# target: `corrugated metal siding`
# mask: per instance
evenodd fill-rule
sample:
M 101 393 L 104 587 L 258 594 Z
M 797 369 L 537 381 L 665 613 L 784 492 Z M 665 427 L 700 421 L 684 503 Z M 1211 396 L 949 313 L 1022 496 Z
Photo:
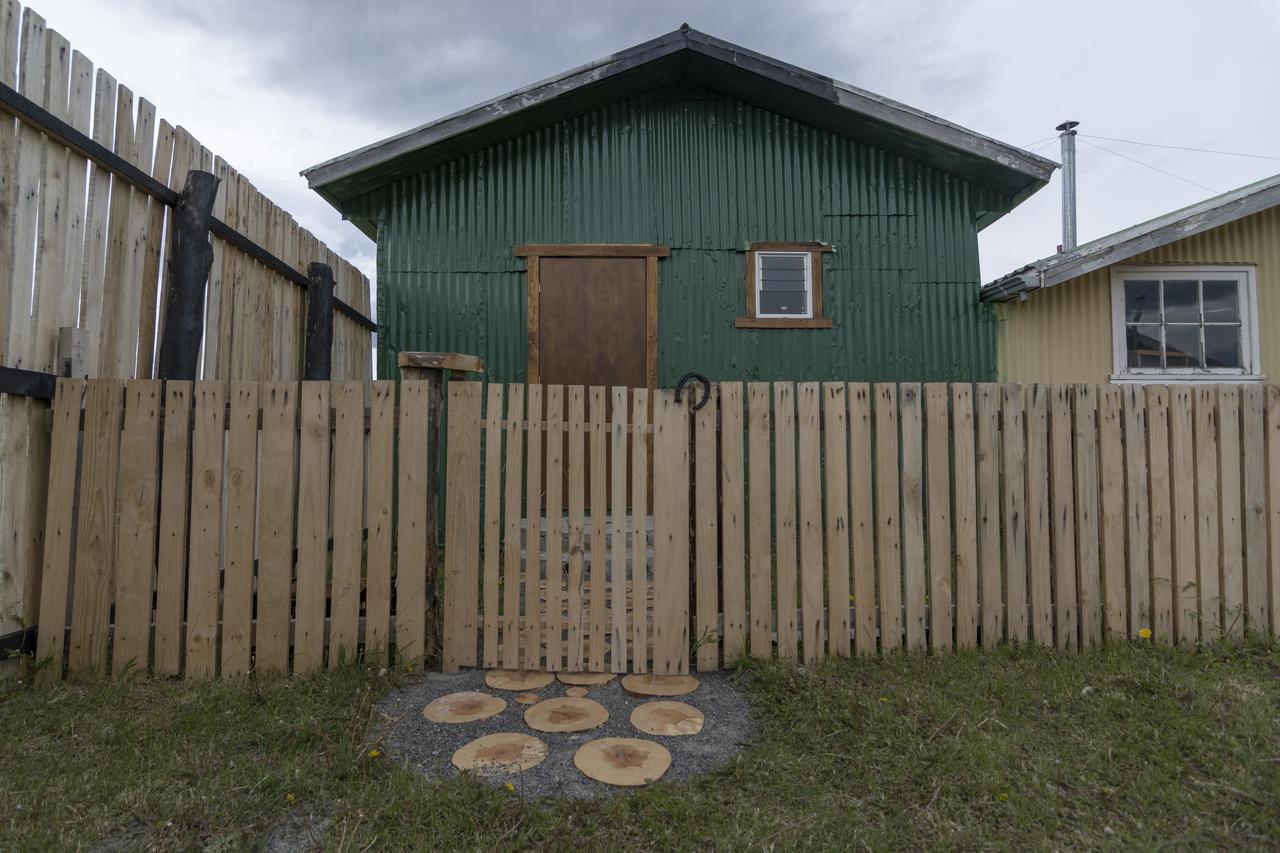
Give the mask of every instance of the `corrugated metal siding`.
M 724 97 L 686 88 L 651 92 L 487 148 L 369 194 L 352 213 L 379 221 L 379 368 L 388 376 L 401 349 L 462 351 L 482 355 L 496 380 L 524 379 L 526 355 L 524 261 L 511 253 L 519 243 L 657 243 L 673 247 L 672 256 L 659 262 L 659 383 L 669 385 L 690 369 L 717 379 L 990 379 L 996 372 L 991 310 L 978 302 L 978 265 L 973 210 L 998 208 L 1006 202 L 951 176 Z M 836 322 L 833 330 L 737 330 L 732 321 L 745 313 L 743 247 L 757 241 L 823 240 L 837 247 L 824 264 L 824 309 Z
M 1107 383 L 1113 370 L 1110 281 L 1111 266 L 1030 295 L 1026 302 L 1009 302 L 997 308 L 999 376 L 1003 382 L 1070 382 Z M 1275 382 L 1280 376 L 1280 208 L 1273 208 L 1125 260 L 1121 266 L 1164 264 L 1255 264 L 1257 269 L 1258 329 L 1262 373 Z

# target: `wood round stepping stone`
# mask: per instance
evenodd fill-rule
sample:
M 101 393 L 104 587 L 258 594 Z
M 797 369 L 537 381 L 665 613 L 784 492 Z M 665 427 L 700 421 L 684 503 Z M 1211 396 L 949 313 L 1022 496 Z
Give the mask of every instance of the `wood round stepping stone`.
M 526 724 L 535 731 L 550 732 L 578 732 L 598 727 L 606 722 L 609 715 L 604 706 L 593 700 L 584 698 L 560 697 L 545 700 L 529 707 L 524 714 Z
M 497 733 L 483 736 L 464 745 L 453 754 L 452 762 L 459 770 L 470 771 L 486 776 L 514 774 L 525 771 L 539 764 L 547 757 L 548 748 L 546 743 L 532 736 L 520 733 Z
M 700 685 L 696 678 L 686 675 L 675 675 L 631 674 L 622 678 L 622 687 L 629 694 L 635 696 L 660 697 L 669 697 L 690 694 Z
M 514 698 L 514 701 L 522 705 L 533 705 L 543 700 L 544 698 L 534 693 L 518 693 Z
M 679 736 L 699 734 L 702 730 L 704 725 L 704 716 L 702 712 L 690 705 L 675 701 L 651 701 L 640 705 L 633 710 L 630 717 L 631 724 L 638 730 L 647 734 L 661 736 Z
M 541 689 L 552 683 L 555 677 L 552 673 L 536 671 L 506 670 L 489 670 L 485 676 L 485 685 L 492 689 L 523 692 Z
M 578 686 L 567 687 L 565 691 L 566 696 L 574 698 L 581 698 L 588 695 L 588 691 L 586 687 Z
M 603 685 L 612 681 L 616 676 L 612 673 L 562 672 L 556 673 L 556 678 L 566 685 L 590 687 Z
M 427 720 L 438 723 L 457 724 L 472 722 L 494 716 L 506 708 L 506 701 L 496 696 L 474 691 L 465 691 L 445 695 L 436 699 L 423 708 L 423 715 Z
M 630 787 L 646 785 L 662 777 L 671 765 L 671 754 L 664 746 L 650 741 L 630 738 L 602 738 L 589 742 L 578 749 L 574 756 L 574 765 L 587 777 L 609 785 Z

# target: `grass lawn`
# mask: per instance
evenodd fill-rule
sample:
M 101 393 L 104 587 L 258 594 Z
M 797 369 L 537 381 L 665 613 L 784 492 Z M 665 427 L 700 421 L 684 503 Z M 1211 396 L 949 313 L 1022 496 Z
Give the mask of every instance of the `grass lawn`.
M 946 656 L 896 655 L 885 659 L 832 661 L 815 670 L 751 663 L 740 672 L 760 718 L 759 740 L 727 769 L 680 787 L 662 786 L 592 804 L 523 801 L 520 795 L 463 780 L 423 782 L 379 749 L 370 709 L 387 682 L 360 668 L 309 679 L 190 685 L 179 683 L 18 688 L 0 695 L 0 850 L 42 850 L 92 846 L 237 849 L 257 846 L 284 824 L 332 849 L 655 848 L 1155 847 L 1272 848 L 1280 845 L 1280 646 L 1262 643 L 1183 653 L 1140 642 L 1069 655 L 1031 648 Z

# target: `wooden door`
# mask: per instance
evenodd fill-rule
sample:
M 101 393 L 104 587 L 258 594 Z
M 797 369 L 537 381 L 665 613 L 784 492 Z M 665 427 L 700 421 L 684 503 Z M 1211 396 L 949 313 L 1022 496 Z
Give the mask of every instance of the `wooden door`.
M 543 257 L 540 262 L 540 300 L 537 331 L 539 380 L 544 384 L 645 387 L 647 383 L 646 286 L 646 258 L 621 257 Z

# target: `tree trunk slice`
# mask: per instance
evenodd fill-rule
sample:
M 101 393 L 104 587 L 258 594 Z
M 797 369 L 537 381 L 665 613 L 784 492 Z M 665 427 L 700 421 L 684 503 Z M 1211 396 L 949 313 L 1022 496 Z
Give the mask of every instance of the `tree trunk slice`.
M 646 785 L 662 777 L 671 765 L 671 753 L 660 744 L 645 740 L 628 738 L 602 738 L 589 742 L 578 749 L 574 756 L 574 765 L 587 777 L 609 785 L 630 787 Z
M 595 728 L 605 723 L 608 718 L 608 711 L 599 703 L 593 700 L 584 698 L 561 697 L 548 699 L 529 707 L 525 713 L 525 722 L 532 729 L 543 732 L 578 732 Z
M 652 701 L 640 705 L 633 710 L 630 717 L 631 724 L 638 730 L 647 734 L 659 736 L 679 736 L 699 734 L 702 730 L 704 725 L 704 716 L 701 711 L 685 703 L 673 701 Z
M 464 745 L 453 754 L 452 762 L 457 769 L 473 772 L 483 776 L 509 775 L 529 770 L 543 761 L 548 756 L 548 747 L 546 743 L 532 736 L 520 733 L 497 733 L 483 736 Z
M 635 696 L 669 697 L 689 694 L 696 690 L 699 683 L 695 677 L 684 675 L 645 675 L 631 674 L 622 678 L 622 687 L 629 694 Z
M 532 705 L 542 701 L 543 697 L 533 693 L 526 692 L 517 694 L 514 698 L 515 702 L 522 705 Z
M 423 715 L 427 720 L 438 723 L 455 724 L 467 723 L 495 716 L 506 708 L 506 701 L 498 697 L 476 691 L 464 691 L 439 697 L 423 708 Z
M 554 674 L 545 672 L 510 670 L 489 670 L 485 676 L 485 685 L 492 689 L 524 692 L 541 689 L 554 682 Z
M 575 686 L 569 687 L 565 690 L 565 695 L 572 698 L 581 698 L 588 695 L 588 691 L 586 687 L 578 686 Z
M 608 683 L 616 677 L 613 673 L 562 672 L 556 673 L 556 678 L 566 685 L 579 686 L 600 686 Z

